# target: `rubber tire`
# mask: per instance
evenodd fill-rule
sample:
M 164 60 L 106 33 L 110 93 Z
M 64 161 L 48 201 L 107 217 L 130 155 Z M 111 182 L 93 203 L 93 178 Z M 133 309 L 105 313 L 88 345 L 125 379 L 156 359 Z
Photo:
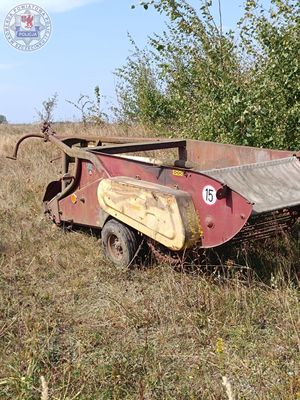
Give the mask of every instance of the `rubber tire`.
M 135 255 L 138 248 L 139 242 L 138 237 L 136 232 L 127 226 L 117 220 L 111 219 L 103 227 L 101 236 L 105 255 L 115 266 L 123 268 L 129 266 L 133 259 Z M 122 254 L 116 257 L 111 249 L 110 241 L 114 239 L 116 238 L 122 250 Z

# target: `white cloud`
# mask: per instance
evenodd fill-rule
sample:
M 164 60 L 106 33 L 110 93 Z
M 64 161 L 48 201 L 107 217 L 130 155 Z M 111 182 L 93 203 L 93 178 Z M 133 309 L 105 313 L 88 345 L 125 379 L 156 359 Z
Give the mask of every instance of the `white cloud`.
M 32 3 L 40 6 L 44 8 L 47 12 L 51 13 L 51 12 L 55 13 L 64 12 L 76 8 L 84 6 L 91 3 L 99 3 L 104 0 L 33 0 L 29 0 L 28 3 Z M 11 9 L 20 4 L 26 3 L 25 1 L 19 0 L 0 0 L 0 13 L 2 16 L 7 14 Z
M 1 64 L 0 62 L 0 70 L 9 70 L 19 67 L 21 65 L 23 64 L 7 64 L 3 63 Z

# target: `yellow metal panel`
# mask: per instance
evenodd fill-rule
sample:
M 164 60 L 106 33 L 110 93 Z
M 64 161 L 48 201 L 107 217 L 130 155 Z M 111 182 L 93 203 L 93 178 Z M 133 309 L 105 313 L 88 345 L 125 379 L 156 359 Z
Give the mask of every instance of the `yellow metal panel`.
M 130 226 L 167 247 L 174 250 L 180 250 L 186 247 L 189 247 L 201 239 L 202 233 L 199 223 L 199 219 L 197 215 L 191 198 L 188 193 L 170 188 L 160 185 L 125 177 L 116 177 L 118 178 L 105 179 L 100 182 L 98 189 L 98 198 L 101 208 L 108 214 Z

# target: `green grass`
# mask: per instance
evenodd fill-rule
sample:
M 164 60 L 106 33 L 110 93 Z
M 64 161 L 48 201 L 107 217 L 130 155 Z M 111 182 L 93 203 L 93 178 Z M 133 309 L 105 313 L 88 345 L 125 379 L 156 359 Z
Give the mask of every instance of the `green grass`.
M 234 258 L 222 271 L 209 274 L 178 272 L 167 266 L 157 265 L 120 271 L 104 259 L 98 237 L 78 232 L 65 232 L 44 219 L 41 203 L 45 184 L 58 175 L 59 163 L 48 164 L 57 154 L 55 149 L 38 141 L 25 143 L 17 163 L 2 157 L 10 151 L 20 129 L 16 127 L 0 127 L 0 345 L 0 399 L 7 399 L 158 399 L 191 399 L 220 400 L 229 398 L 222 383 L 222 377 L 228 377 L 236 399 L 267 400 L 276 399 L 293 400 L 300 399 L 300 332 L 299 281 L 296 273 L 299 268 L 299 243 L 298 239 L 269 244 L 269 249 L 258 246 L 255 250 Z M 45 378 L 47 389 L 42 393 L 41 376 Z M 27 132 L 32 127 L 23 127 Z

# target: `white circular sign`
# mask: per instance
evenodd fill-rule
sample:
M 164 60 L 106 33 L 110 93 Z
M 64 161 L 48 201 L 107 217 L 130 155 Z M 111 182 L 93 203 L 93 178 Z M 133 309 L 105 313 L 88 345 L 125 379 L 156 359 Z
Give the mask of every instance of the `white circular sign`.
M 216 193 L 216 189 L 210 185 L 208 185 L 203 188 L 202 195 L 203 199 L 206 204 L 211 205 L 215 204 L 217 199 Z
M 9 44 L 16 49 L 22 51 L 27 51 L 29 52 L 37 50 L 44 46 L 49 39 L 51 32 L 51 21 L 49 16 L 44 9 L 34 4 L 28 3 L 26 4 L 22 4 L 15 7 L 9 12 L 4 21 L 4 34 Z

